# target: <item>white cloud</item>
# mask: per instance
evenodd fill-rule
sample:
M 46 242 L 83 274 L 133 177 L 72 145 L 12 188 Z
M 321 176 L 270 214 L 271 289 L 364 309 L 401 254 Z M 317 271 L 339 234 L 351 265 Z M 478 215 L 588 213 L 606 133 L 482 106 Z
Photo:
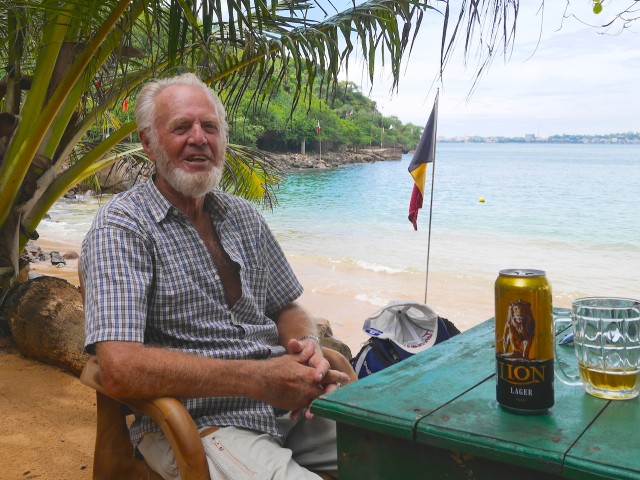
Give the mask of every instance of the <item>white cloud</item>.
M 474 75 L 473 62 L 465 70 L 460 52 L 448 65 L 441 90 L 439 110 L 438 133 L 446 136 L 469 135 L 523 136 L 528 133 L 546 135 L 566 133 L 582 133 L 589 134 L 640 131 L 640 97 L 637 86 L 640 78 L 640 43 L 634 30 L 640 29 L 640 24 L 617 36 L 603 35 L 600 31 L 569 18 L 562 23 L 562 28 L 558 30 L 564 9 L 561 2 L 545 2 L 554 6 L 546 9 L 541 40 L 538 44 L 539 20 L 533 8 L 522 7 L 519 18 L 517 40 L 512 56 L 506 63 L 498 56 L 478 85 L 470 100 L 466 100 Z M 397 94 L 389 95 L 390 82 L 386 81 L 384 72 L 377 77 L 371 96 L 382 108 L 384 115 L 397 115 L 402 121 L 422 125 L 426 123 L 435 95 L 435 88 L 430 90 L 439 65 L 439 29 L 436 22 L 430 32 L 423 26 L 419 41 L 404 71 Z M 595 22 L 588 2 L 581 2 L 579 15 Z M 604 7 L 612 12 L 623 8 L 614 1 Z M 368 83 L 350 79 L 362 85 L 363 92 L 368 93 Z

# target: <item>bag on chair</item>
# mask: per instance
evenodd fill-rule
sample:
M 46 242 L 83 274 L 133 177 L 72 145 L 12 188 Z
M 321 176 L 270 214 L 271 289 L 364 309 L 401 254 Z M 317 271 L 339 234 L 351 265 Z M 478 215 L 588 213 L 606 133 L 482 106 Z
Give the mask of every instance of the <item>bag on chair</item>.
M 408 358 L 417 353 L 425 350 L 436 344 L 448 339 L 460 331 L 450 322 L 438 316 L 429 306 L 418 302 L 394 301 L 365 320 L 362 330 L 371 337 L 353 359 L 352 364 L 359 378 L 363 378 Z

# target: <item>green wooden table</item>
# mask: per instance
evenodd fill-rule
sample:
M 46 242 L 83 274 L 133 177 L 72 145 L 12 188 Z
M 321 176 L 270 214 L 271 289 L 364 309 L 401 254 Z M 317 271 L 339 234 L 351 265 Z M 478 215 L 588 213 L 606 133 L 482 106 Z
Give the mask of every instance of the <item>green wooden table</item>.
M 409 359 L 318 399 L 312 405 L 312 413 L 336 420 L 338 428 L 339 471 L 341 480 L 358 478 L 387 480 L 429 478 L 494 479 L 509 478 L 640 479 L 640 400 L 610 401 L 589 396 L 581 387 L 570 387 L 555 379 L 555 406 L 543 415 L 519 415 L 502 410 L 495 400 L 494 320 L 490 319 L 474 328 Z M 559 357 L 573 361 L 573 347 L 559 346 Z

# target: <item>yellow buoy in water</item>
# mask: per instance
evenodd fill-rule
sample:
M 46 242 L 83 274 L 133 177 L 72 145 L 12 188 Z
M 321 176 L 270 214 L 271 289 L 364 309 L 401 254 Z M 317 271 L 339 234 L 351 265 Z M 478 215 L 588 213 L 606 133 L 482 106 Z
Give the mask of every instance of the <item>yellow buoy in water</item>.
M 480 197 L 479 200 L 480 203 L 484 203 L 485 202 L 485 198 L 484 197 Z

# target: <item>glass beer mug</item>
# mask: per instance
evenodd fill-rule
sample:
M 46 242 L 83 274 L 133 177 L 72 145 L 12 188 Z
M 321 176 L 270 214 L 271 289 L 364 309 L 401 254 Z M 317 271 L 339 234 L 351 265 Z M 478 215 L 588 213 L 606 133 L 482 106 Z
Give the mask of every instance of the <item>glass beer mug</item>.
M 563 382 L 570 385 L 583 385 L 586 392 L 597 397 L 608 399 L 630 399 L 638 396 L 640 387 L 640 301 L 626 298 L 590 297 L 575 300 L 572 306 L 570 319 L 566 317 L 556 318 L 556 326 L 562 323 L 571 323 L 573 327 L 573 340 L 578 366 L 579 375 L 570 375 L 566 373 L 556 355 L 556 376 Z

